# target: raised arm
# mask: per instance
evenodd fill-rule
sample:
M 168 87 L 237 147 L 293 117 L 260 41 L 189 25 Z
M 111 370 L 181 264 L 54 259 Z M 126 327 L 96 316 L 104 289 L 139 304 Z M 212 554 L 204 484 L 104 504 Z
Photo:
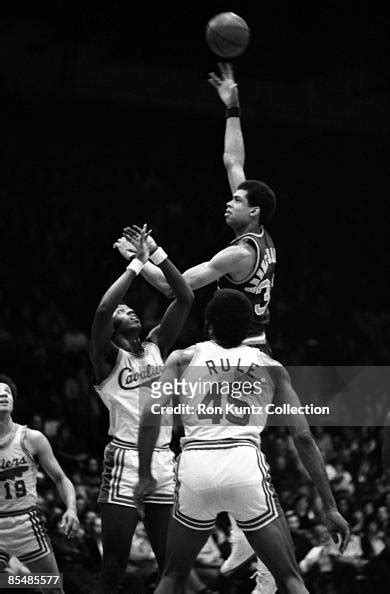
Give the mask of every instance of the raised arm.
M 337 543 L 337 535 L 341 534 L 340 551 L 344 552 L 350 537 L 348 524 L 338 511 L 327 476 L 324 463 L 304 414 L 290 414 L 285 416 L 284 420 L 289 429 L 299 456 L 321 497 L 323 504 L 323 519 L 333 539 Z M 291 384 L 289 374 L 282 366 L 269 370 L 276 374 L 274 403 L 278 405 L 286 403 L 299 409 L 301 405 L 298 397 Z
M 188 317 L 194 298 L 193 291 L 188 283 L 170 260 L 167 257 L 160 265 L 162 271 L 170 289 L 175 299 L 168 307 L 164 314 L 159 326 L 156 338 L 157 343 L 164 358 L 178 337 Z
M 153 238 L 149 236 L 145 239 L 148 246 L 151 260 L 154 262 L 154 266 L 161 272 L 167 284 L 169 293 L 176 299 L 167 309 L 159 325 L 151 335 L 147 338 L 157 343 L 164 357 L 177 338 L 181 331 L 187 318 L 193 302 L 194 297 L 192 289 L 161 247 L 158 247 Z M 139 245 L 142 231 L 140 227 L 135 226 L 125 228 L 124 233 L 135 245 Z
M 117 349 L 111 342 L 114 329 L 113 326 L 113 313 L 126 294 L 137 274 L 137 267 L 134 260 L 127 268 L 123 274 L 113 283 L 103 296 L 96 310 L 92 326 L 91 335 L 92 342 L 91 349 L 91 356 L 95 369 L 98 381 L 102 380 L 100 376 L 105 376 L 107 371 L 103 368 L 108 361 L 110 366 L 114 365 Z M 139 260 L 143 264 L 148 259 L 150 251 L 146 243 L 147 231 L 144 225 L 135 256 L 135 260 Z
M 32 430 L 28 430 L 27 437 L 27 442 L 30 450 L 38 462 L 51 478 L 55 484 L 62 499 L 66 507 L 66 510 L 62 518 L 62 523 L 66 536 L 70 538 L 78 533 L 79 523 L 76 510 L 76 494 L 73 485 L 63 471 L 54 455 L 50 444 L 46 437 L 38 431 Z
M 232 193 L 235 192 L 239 184 L 245 181 L 244 165 L 245 161 L 245 151 L 240 119 L 240 106 L 238 88 L 234 78 L 232 64 L 226 63 L 224 64 L 219 64 L 220 76 L 215 73 L 210 73 L 209 78 L 209 82 L 217 91 L 219 96 L 226 107 L 226 124 L 225 131 L 223 160 L 227 173 L 230 186 Z
M 237 271 L 242 270 L 242 267 L 248 265 L 249 268 L 252 264 L 253 256 L 249 248 L 241 244 L 233 246 L 229 246 L 216 254 L 210 261 L 199 264 L 186 270 L 182 275 L 185 280 L 193 290 L 203 287 L 217 280 L 222 276 L 226 274 L 233 274 Z M 148 282 L 168 297 L 172 297 L 173 293 L 163 273 L 159 268 L 148 261 L 143 268 L 141 273 Z M 123 242 L 118 248 L 125 259 L 131 257 L 129 249 L 128 250 Z M 125 230 L 124 233 L 126 243 L 136 242 L 136 239 Z

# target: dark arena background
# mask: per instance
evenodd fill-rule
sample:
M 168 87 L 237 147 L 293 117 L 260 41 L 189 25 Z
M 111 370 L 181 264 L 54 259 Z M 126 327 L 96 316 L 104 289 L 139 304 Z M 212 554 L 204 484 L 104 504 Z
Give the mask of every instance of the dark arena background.
M 76 487 L 81 530 L 76 538 L 68 542 L 57 527 L 62 508 L 52 483 L 39 473 L 40 504 L 65 581 L 66 593 L 89 593 L 98 585 L 101 556 L 101 535 L 97 498 L 104 447 L 107 441 L 108 416 L 94 389 L 88 349 L 91 321 L 102 294 L 124 268 L 124 261 L 112 246 L 126 225 L 147 222 L 180 271 L 208 259 L 233 238 L 222 217 L 230 194 L 223 163 L 224 107 L 206 79 L 218 61 L 205 44 L 204 30 L 209 17 L 229 9 L 246 19 L 253 37 L 247 51 L 233 62 L 241 100 L 247 177 L 265 180 L 277 193 L 278 210 L 269 228 L 277 249 L 278 259 L 268 338 L 277 359 L 289 365 L 386 366 L 390 356 L 388 274 L 390 208 L 389 203 L 389 18 L 372 4 L 350 10 L 342 3 L 256 3 L 186 2 L 174 9 L 172 5 L 133 7 L 129 2 L 56 1 L 18 2 L 2 5 L 0 20 L 0 199 L 1 203 L 0 370 L 15 379 L 20 393 L 14 418 L 46 433 L 60 462 Z M 274 427 L 264 431 L 264 443 L 276 489 L 289 519 L 308 589 L 315 594 L 390 592 L 390 483 L 383 478 L 381 451 L 383 427 L 317 427 L 313 428 L 340 508 L 352 527 L 353 546 L 348 557 L 326 549 L 309 563 L 306 555 L 322 542 L 317 495 L 296 457 L 286 430 Z M 252 592 L 254 564 L 249 563 L 229 578 L 219 576 L 218 568 L 229 553 L 227 522 L 222 519 L 207 550 L 200 555 L 195 570 L 211 591 L 229 594 Z M 157 574 L 156 564 L 141 524 L 135 535 L 126 575 L 125 592 L 152 593 Z M 167 302 L 140 278 L 132 287 L 127 301 L 143 318 L 145 332 L 154 326 Z M 204 308 L 216 287 L 197 290 L 193 310 L 177 345 L 186 346 L 202 339 Z

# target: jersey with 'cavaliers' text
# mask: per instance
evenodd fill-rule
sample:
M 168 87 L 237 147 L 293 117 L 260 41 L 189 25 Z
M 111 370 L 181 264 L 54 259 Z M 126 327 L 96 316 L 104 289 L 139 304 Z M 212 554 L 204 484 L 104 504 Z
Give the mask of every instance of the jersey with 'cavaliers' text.
M 143 354 L 138 355 L 119 348 L 116 362 L 114 368 L 106 379 L 95 387 L 96 390 L 109 411 L 110 424 L 108 434 L 119 440 L 137 445 L 140 419 L 145 403 L 150 400 L 150 395 L 154 382 L 158 383 L 163 366 L 163 362 L 159 347 L 151 341 L 145 341 L 142 346 L 144 350 Z M 162 424 L 156 447 L 167 447 L 171 440 L 172 424 L 168 418 Z
M 37 501 L 36 482 L 37 472 L 38 468 L 33 456 L 25 444 L 27 427 L 22 425 L 16 424 L 16 430 L 14 435 L 10 442 L 0 448 L 0 517 L 5 517 L 28 509 L 36 505 Z
M 261 233 L 247 233 L 234 239 L 229 245 L 235 245 L 246 243 L 253 247 L 256 255 L 254 267 L 244 280 L 235 281 L 228 275 L 221 277 L 218 281 L 218 289 L 227 288 L 239 290 L 247 296 L 253 307 L 253 313 L 250 328 L 248 333 L 248 337 L 260 335 L 268 324 L 270 319 L 269 306 L 274 278 L 274 274 L 276 263 L 276 251 L 271 237 L 263 227 Z

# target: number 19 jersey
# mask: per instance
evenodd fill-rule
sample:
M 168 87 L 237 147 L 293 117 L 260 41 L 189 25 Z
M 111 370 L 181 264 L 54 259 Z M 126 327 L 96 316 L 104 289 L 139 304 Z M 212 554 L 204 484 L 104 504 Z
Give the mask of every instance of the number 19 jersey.
M 27 427 L 16 424 L 16 430 L 13 437 L 9 443 L 0 448 L 0 517 L 5 517 L 9 515 L 13 515 L 36 505 L 37 501 L 36 483 L 37 467 L 32 454 L 30 453 L 25 444 L 25 440 Z

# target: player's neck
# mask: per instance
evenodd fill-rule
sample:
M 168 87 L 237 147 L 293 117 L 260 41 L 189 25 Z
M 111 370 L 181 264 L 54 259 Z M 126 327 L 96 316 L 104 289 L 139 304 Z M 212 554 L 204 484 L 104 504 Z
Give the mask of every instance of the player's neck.
M 14 426 L 14 422 L 12 420 L 10 413 L 5 413 L 0 415 L 0 439 L 5 437 L 10 434 L 13 430 Z
M 116 344 L 121 348 L 132 353 L 137 354 L 142 354 L 144 350 L 139 336 L 121 336 L 117 338 Z
M 116 346 L 122 349 L 130 352 L 136 354 L 142 354 L 144 349 L 143 348 L 142 343 L 139 336 L 139 331 L 130 331 L 126 334 L 116 334 L 113 341 Z
M 236 237 L 238 237 L 245 234 L 250 233 L 260 234 L 262 231 L 263 226 L 256 222 L 250 222 L 252 223 L 238 227 L 233 228 L 234 234 L 235 232 Z

